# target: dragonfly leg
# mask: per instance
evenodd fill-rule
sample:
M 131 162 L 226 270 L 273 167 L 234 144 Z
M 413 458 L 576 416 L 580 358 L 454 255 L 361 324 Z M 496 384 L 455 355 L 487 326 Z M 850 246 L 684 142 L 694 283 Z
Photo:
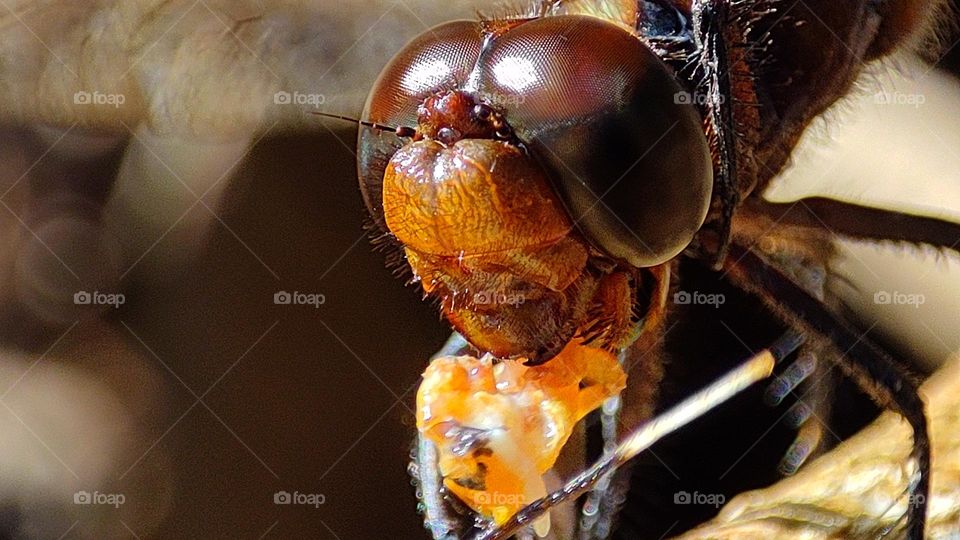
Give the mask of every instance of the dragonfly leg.
M 738 242 L 733 242 L 725 266 L 726 274 L 732 283 L 746 292 L 757 296 L 789 324 L 831 344 L 842 354 L 836 356 L 841 369 L 883 406 L 894 409 L 904 417 L 913 429 L 913 449 L 911 457 L 916 466 L 916 474 L 908 492 L 915 504 L 908 505 L 906 536 L 911 540 L 922 540 L 925 528 L 926 502 L 929 498 L 930 480 L 930 445 L 924 404 L 919 395 L 917 382 L 885 351 L 777 268 Z

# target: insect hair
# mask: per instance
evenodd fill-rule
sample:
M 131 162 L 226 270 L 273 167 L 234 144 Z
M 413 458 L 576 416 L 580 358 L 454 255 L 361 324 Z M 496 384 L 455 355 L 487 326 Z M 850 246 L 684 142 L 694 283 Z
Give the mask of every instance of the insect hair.
M 918 55 L 926 61 L 935 62 L 941 58 L 953 43 L 956 34 L 960 28 L 960 8 L 947 0 L 930 0 L 927 19 L 905 43 L 903 49 Z

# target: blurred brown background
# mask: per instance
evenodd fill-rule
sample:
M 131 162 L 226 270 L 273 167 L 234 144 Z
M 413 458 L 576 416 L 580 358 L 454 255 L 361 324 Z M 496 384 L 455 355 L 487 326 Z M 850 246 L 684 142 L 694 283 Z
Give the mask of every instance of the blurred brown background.
M 19 521 L 31 537 L 57 537 L 77 521 L 72 537 L 127 537 L 126 525 L 140 537 L 256 538 L 270 530 L 274 537 L 334 537 L 370 539 L 398 529 L 408 538 L 419 528 L 405 470 L 412 425 L 412 395 L 427 356 L 442 343 L 446 332 L 433 309 L 391 276 L 380 254 L 372 251 L 363 232 L 364 213 L 353 180 L 353 156 L 327 135 L 267 139 L 246 157 L 215 211 L 225 225 L 213 226 L 193 259 L 171 269 L 170 259 L 183 261 L 181 234 L 201 234 L 172 228 L 120 283 L 126 303 L 100 320 L 68 303 L 76 283 L 66 266 L 81 275 L 103 272 L 104 259 L 88 260 L 89 236 L 58 245 L 42 237 L 58 256 L 37 245 L 42 242 L 14 220 L 7 220 L 4 236 L 17 254 L 3 260 L 9 270 L 5 298 L 7 352 L 2 373 L 5 386 L 16 385 L 4 398 L 5 448 L 44 469 L 39 479 L 11 456 L 3 474 L 25 477 L 6 501 L 10 526 Z M 108 519 L 98 508 L 70 508 L 74 491 L 125 493 L 126 503 Z M 321 508 L 273 505 L 273 494 L 279 491 L 324 494 Z M 321 306 L 273 304 L 276 291 L 320 293 L 326 298 Z M 19 143 L 41 153 L 43 144 L 28 145 L 32 134 L 22 134 Z M 71 159 L 54 157 L 47 161 L 71 170 Z M 66 424 L 58 426 L 57 417 L 87 414 Z M 105 273 L 127 270 L 117 265 Z

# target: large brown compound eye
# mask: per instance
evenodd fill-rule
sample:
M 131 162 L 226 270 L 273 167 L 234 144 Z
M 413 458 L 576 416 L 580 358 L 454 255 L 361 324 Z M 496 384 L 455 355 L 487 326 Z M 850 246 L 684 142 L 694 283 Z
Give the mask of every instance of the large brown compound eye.
M 474 21 L 456 21 L 437 26 L 420 35 L 403 48 L 384 69 L 371 90 L 362 116 L 364 120 L 390 126 L 417 126 L 417 108 L 429 97 L 444 90 L 459 87 L 466 81 L 480 54 L 482 39 L 481 23 Z M 358 171 L 362 193 L 371 216 L 383 230 L 387 230 L 383 215 L 382 183 L 385 170 L 390 158 L 402 145 L 403 141 L 391 133 L 361 126 L 358 138 Z
M 476 93 L 480 99 L 497 105 L 519 138 L 548 170 L 576 225 L 602 250 L 637 267 L 655 266 L 674 257 L 688 245 L 706 217 L 712 190 L 712 160 L 699 115 L 667 66 L 635 36 L 613 24 L 584 16 L 558 16 L 539 19 L 518 26 L 498 37 L 480 59 Z

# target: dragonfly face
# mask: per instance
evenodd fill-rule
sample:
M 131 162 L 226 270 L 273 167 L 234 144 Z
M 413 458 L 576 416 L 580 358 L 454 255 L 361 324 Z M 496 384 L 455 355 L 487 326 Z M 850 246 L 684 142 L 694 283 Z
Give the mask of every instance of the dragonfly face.
M 669 69 L 636 37 L 613 23 L 582 15 L 496 23 L 454 22 L 429 31 L 412 42 L 388 65 L 374 88 L 364 117 L 377 124 L 418 126 L 410 141 L 371 129 L 360 132 L 360 176 L 366 202 L 376 221 L 404 245 L 407 260 L 426 292 L 439 298 L 449 320 L 473 345 L 502 357 L 522 356 L 537 361 L 551 358 L 577 333 L 616 350 L 630 335 L 640 270 L 668 262 L 688 245 L 706 216 L 712 184 L 712 167 L 708 145 L 695 107 L 679 98 L 684 93 Z
M 436 27 L 412 41 L 387 65 L 370 94 L 364 116 L 358 143 L 359 176 L 366 204 L 381 231 L 401 244 L 415 281 L 439 301 L 448 320 L 475 348 L 499 357 L 524 357 L 536 363 L 548 361 L 574 336 L 615 351 L 643 349 L 647 380 L 632 377 L 644 414 L 649 414 L 664 354 L 656 338 L 665 320 L 677 315 L 665 305 L 668 278 L 678 256 L 722 272 L 729 284 L 761 301 L 782 323 L 827 349 L 880 400 L 904 414 L 913 429 L 917 479 L 909 488 L 919 501 L 927 499 L 930 463 L 925 414 L 914 383 L 884 350 L 871 343 L 827 307 L 815 285 L 797 283 L 805 268 L 824 267 L 831 234 L 866 240 L 895 240 L 953 248 L 960 233 L 955 224 L 817 199 L 791 214 L 757 195 L 785 164 L 808 123 L 846 93 L 867 62 L 889 53 L 911 37 L 934 10 L 933 4 L 914 0 L 862 1 L 808 0 L 804 2 L 699 0 L 589 1 L 539 1 L 527 15 L 475 22 L 454 22 Z M 427 520 L 440 538 L 460 527 L 427 502 Z M 909 507 L 905 528 L 908 538 L 923 538 L 924 503 Z M 773 223 L 781 227 L 785 253 L 757 254 Z M 424 493 L 437 488 L 435 472 L 419 476 Z M 544 510 L 533 508 L 515 520 L 518 527 Z M 422 443 L 420 460 L 437 461 Z

